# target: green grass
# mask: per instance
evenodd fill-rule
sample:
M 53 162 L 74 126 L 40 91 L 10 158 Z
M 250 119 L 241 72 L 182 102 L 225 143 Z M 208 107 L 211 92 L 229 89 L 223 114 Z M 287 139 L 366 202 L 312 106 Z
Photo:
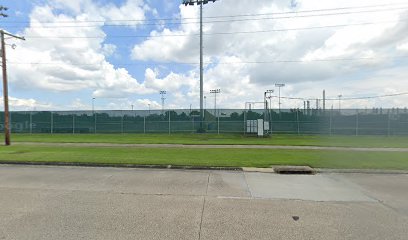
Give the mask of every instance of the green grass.
M 309 146 L 329 146 L 352 147 L 393 147 L 408 148 L 408 136 L 341 136 L 297 135 L 275 135 L 270 138 L 247 137 L 237 134 L 174 134 L 170 135 L 166 134 L 84 134 L 80 135 L 64 134 L 12 134 L 12 141 L 19 142 L 43 142 L 47 143 L 51 142 L 68 143 L 133 143 L 156 144 L 164 143 L 183 144 L 222 144 L 265 145 L 286 145 Z
M 21 146 L 0 146 L 0 161 L 20 161 L 43 162 L 70 162 L 118 164 L 178 165 L 201 166 L 255 167 L 268 167 L 272 165 L 307 165 L 320 168 L 367 169 L 387 169 L 408 170 L 408 160 L 406 152 L 365 152 L 314 150 L 298 150 L 264 149 L 191 149 L 159 148 L 136 148 L 114 147 L 73 147 L 31 146 L 19 145 Z

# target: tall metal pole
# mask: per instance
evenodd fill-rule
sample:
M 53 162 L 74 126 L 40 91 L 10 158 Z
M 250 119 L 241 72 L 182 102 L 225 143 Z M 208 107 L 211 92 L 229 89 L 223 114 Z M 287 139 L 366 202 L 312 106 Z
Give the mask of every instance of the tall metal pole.
M 200 128 L 203 128 L 204 115 L 203 106 L 203 23 L 202 19 L 203 19 L 202 13 L 203 9 L 203 2 L 200 2 L 200 120 L 201 120 L 200 124 Z
M 203 16 L 203 5 L 208 3 L 210 1 L 198 0 L 183 0 L 182 2 L 185 6 L 192 5 L 196 5 L 194 4 L 200 5 L 200 121 L 200 129 L 203 130 L 204 113 L 203 106 L 203 20 L 202 22 Z M 212 2 L 218 1 L 216 0 L 212 0 Z
M 10 145 L 11 141 L 10 140 L 10 124 L 9 113 L 8 92 L 8 86 L 7 71 L 6 60 L 5 39 L 5 35 L 22 40 L 26 39 L 23 37 L 16 36 L 6 32 L 4 30 L 0 30 L 1 38 L 1 51 L 2 63 L 3 85 L 3 89 L 4 111 L 4 122 L 5 144 L 6 146 Z

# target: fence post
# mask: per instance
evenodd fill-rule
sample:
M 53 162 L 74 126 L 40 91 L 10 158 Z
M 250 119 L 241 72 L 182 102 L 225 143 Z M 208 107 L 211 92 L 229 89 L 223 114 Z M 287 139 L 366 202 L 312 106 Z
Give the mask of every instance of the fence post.
M 168 132 L 170 136 L 171 132 L 171 112 L 170 110 L 169 110 L 168 114 L 169 112 L 168 123 Z
M 334 111 L 330 110 L 329 119 L 329 135 L 332 135 L 332 112 Z
M 243 132 L 244 130 L 244 135 L 246 135 L 246 108 L 244 112 L 243 111 L 244 119 L 244 125 Z
M 73 120 L 72 125 L 72 130 L 73 132 L 71 133 L 75 134 L 75 114 L 73 114 L 72 117 L 72 122 Z
M 359 120 L 359 113 L 357 109 L 356 112 L 356 128 L 355 132 L 356 136 L 358 136 L 358 132 Z
M 387 128 L 387 136 L 390 136 L 390 112 L 388 109 L 388 113 Z
M 218 115 L 217 124 L 217 132 L 219 136 L 220 133 L 220 120 Z
M 53 133 L 53 113 L 51 110 L 51 128 L 50 131 L 52 135 Z
M 121 133 L 124 134 L 124 118 L 123 111 L 121 111 Z
M 97 120 L 97 116 L 95 112 L 94 113 L 94 134 L 96 134 L 96 133 L 97 129 L 96 131 Z
M 30 134 L 32 134 L 32 124 L 33 126 L 32 119 L 32 111 L 30 111 Z
M 297 121 L 297 131 L 298 135 L 300 135 L 300 131 L 299 120 L 299 114 L 298 116 L 299 110 L 296 111 Z
M 146 131 L 146 116 L 144 116 L 144 130 L 143 132 L 145 135 Z

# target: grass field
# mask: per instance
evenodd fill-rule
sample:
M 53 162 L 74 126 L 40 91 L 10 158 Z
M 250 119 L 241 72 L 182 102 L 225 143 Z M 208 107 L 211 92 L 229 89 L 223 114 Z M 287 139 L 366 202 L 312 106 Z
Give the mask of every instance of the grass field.
M 170 165 L 244 167 L 269 167 L 273 165 L 307 165 L 320 168 L 369 169 L 385 169 L 408 170 L 408 153 L 404 152 L 329 150 L 260 149 L 208 149 L 186 148 L 137 148 L 120 146 L 120 143 L 138 143 L 149 144 L 157 143 L 198 144 L 241 144 L 312 146 L 370 147 L 393 147 L 408 148 L 408 137 L 360 136 L 308 136 L 278 135 L 268 138 L 244 137 L 240 135 L 181 134 L 169 135 L 153 134 L 155 135 L 131 134 L 120 135 L 116 134 L 91 134 L 87 135 L 41 134 L 30 135 L 26 134 L 13 134 L 12 141 L 19 142 L 66 143 L 116 143 L 115 147 L 56 146 L 40 145 L 42 146 L 24 145 L 0 146 L 0 161 L 59 162 L 70 162 L 116 164 L 165 165 Z
M 352 147 L 393 147 L 408 148 L 408 136 L 393 136 L 389 137 L 385 136 L 329 136 L 307 135 L 275 135 L 270 138 L 247 137 L 239 134 L 174 134 L 170 135 L 166 134 L 84 134 L 80 135 L 64 134 L 12 134 L 12 141 L 20 142 L 73 143 L 132 143 L 155 144 L 165 143 L 180 144 L 217 144 L 264 145 L 282 145 L 305 146 L 329 146 Z
M 406 152 L 361 152 L 318 150 L 298 150 L 264 149 L 194 149 L 156 148 L 136 148 L 114 147 L 73 147 L 67 146 L 63 147 L 47 146 L 9 146 L 11 147 L 0 147 L 0 161 L 76 162 L 91 163 L 112 163 L 135 164 L 162 165 L 216 166 L 241 167 L 268 167 L 272 165 L 309 165 L 313 167 L 326 168 L 347 168 L 370 169 L 391 169 L 408 170 L 408 160 Z

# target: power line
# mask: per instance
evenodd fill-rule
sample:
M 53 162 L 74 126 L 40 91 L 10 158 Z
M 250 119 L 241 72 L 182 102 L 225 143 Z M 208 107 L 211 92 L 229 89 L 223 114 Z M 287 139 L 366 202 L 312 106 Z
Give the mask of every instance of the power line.
M 297 63 L 320 62 L 324 62 L 347 61 L 371 60 L 382 59 L 393 59 L 408 58 L 408 54 L 407 56 L 377 57 L 371 57 L 349 58 L 336 58 L 322 59 L 300 60 L 282 60 L 260 61 L 246 61 L 214 62 L 203 62 L 206 64 L 218 64 L 222 65 L 226 64 L 230 65 L 231 64 L 262 64 L 285 63 Z M 169 62 L 151 63 L 145 62 L 147 63 L 117 63 L 114 65 L 125 66 L 139 65 L 143 66 L 153 64 L 165 65 L 169 64 L 170 65 L 176 64 L 195 65 L 200 64 L 196 62 Z M 7 63 L 18 65 L 58 65 L 62 62 L 9 62 Z M 98 66 L 104 64 L 104 63 L 77 64 L 73 63 L 69 63 L 69 65 L 78 66 Z
M 403 93 L 389 94 L 373 96 L 355 97 L 342 97 L 341 100 L 359 100 L 372 99 L 388 97 L 392 97 L 399 96 L 408 95 L 408 92 L 401 92 Z M 318 98 L 313 98 L 295 97 L 283 97 L 281 96 L 280 98 L 292 100 L 305 100 L 303 101 L 312 100 L 322 100 L 324 99 Z M 324 100 L 329 101 L 336 101 L 339 99 L 337 98 L 327 98 Z M 273 94 L 272 98 L 278 98 L 278 96 L 274 95 Z
M 274 17 L 254 18 L 245 18 L 235 19 L 219 20 L 205 21 L 204 24 L 211 23 L 239 22 L 246 21 L 258 21 L 265 20 L 288 19 L 300 18 L 317 17 L 330 16 L 355 14 L 362 13 L 370 13 L 392 11 L 397 11 L 408 10 L 408 6 L 403 8 L 390 8 L 386 9 L 366 10 L 350 12 L 342 12 L 321 14 L 299 15 Z M 172 25 L 199 24 L 199 21 L 189 22 L 143 22 L 136 24 L 112 24 L 113 22 L 112 20 L 110 24 L 103 24 L 107 22 L 99 22 L 102 24 L 96 25 L 56 25 L 60 22 L 55 23 L 51 23 L 54 25 L 46 26 L 35 26 L 31 25 L 30 28 L 82 28 L 105 27 L 133 27 L 142 25 L 147 26 L 165 25 L 163 24 Z M 20 28 L 25 26 L 13 25 L 6 25 L 3 27 L 12 28 Z M 133 22 L 135 21 L 130 19 L 128 20 L 121 20 L 121 22 Z M 85 22 L 72 22 L 75 23 L 87 23 Z
M 266 33 L 275 32 L 294 31 L 307 30 L 311 30 L 329 28 L 349 27 L 356 26 L 360 26 L 380 24 L 393 23 L 398 23 L 408 21 L 408 17 L 407 19 L 399 19 L 399 21 L 391 20 L 387 21 L 371 22 L 356 23 L 344 24 L 333 25 L 319 26 L 306 27 L 300 28 L 273 29 L 268 30 L 246 31 L 224 32 L 220 32 L 206 33 L 202 34 L 206 36 L 217 35 L 224 35 L 243 34 Z M 200 35 L 198 34 L 169 34 L 165 35 L 109 35 L 108 38 L 149 38 L 170 37 L 178 37 L 191 36 L 195 37 Z M 42 39 L 44 38 L 55 39 L 53 38 L 62 39 L 86 39 L 105 38 L 108 36 L 26 36 L 26 38 Z
M 303 13 L 308 13 L 330 11 L 337 11 L 357 9 L 372 8 L 385 7 L 390 6 L 407 5 L 408 2 L 400 2 L 398 3 L 381 4 L 373 5 L 350 6 L 348 7 L 326 8 L 295 11 L 275 12 L 266 13 L 250 14 L 223 15 L 213 16 L 203 16 L 203 19 L 226 18 L 239 17 L 261 16 L 274 15 L 296 14 Z M 100 22 L 98 23 L 115 22 L 135 22 L 156 21 L 160 21 L 183 20 L 200 20 L 197 18 L 192 18 L 185 17 L 187 18 L 176 17 L 178 18 L 163 18 L 141 19 L 123 19 L 101 20 L 86 20 L 64 21 L 58 21 L 58 23 L 95 23 Z M 30 23 L 30 21 L 2 21 L 2 23 Z M 50 21 L 42 21 L 42 23 L 54 23 L 56 22 Z

